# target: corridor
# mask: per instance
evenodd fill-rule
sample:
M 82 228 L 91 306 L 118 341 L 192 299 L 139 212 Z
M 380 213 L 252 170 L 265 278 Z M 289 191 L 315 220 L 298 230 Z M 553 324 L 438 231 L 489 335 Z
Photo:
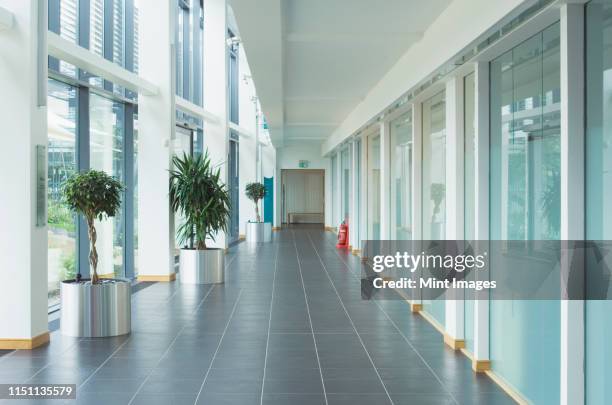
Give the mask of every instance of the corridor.
M 509 404 L 514 402 L 486 376 L 474 374 L 466 357 L 444 347 L 440 333 L 421 317 L 411 314 L 404 301 L 362 301 L 360 292 L 359 258 L 336 251 L 334 235 L 312 226 L 287 228 L 275 233 L 273 243 L 252 246 L 242 242 L 231 248 L 227 257 L 226 284 L 211 286 L 196 286 L 173 283 L 153 283 L 133 294 L 133 330 L 130 335 L 108 339 L 71 339 L 53 331 L 50 345 L 27 351 L 12 351 L 0 357 L 0 383 L 71 383 L 77 385 L 77 401 L 48 401 L 54 404 L 239 404 L 369 404 Z

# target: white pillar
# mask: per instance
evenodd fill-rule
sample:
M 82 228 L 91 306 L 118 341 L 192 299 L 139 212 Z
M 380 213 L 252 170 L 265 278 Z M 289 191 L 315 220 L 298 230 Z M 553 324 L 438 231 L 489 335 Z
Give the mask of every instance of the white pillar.
M 46 217 L 37 227 L 37 198 L 43 198 L 42 212 L 46 195 L 46 148 L 43 155 L 40 190 L 37 190 L 37 171 L 36 146 L 47 146 L 47 111 L 46 104 L 47 60 L 46 43 L 47 21 L 44 6 L 46 2 L 34 0 L 0 0 L 0 7 L 12 13 L 13 27 L 0 32 L 0 89 L 0 137 L 3 147 L 3 153 L 0 162 L 0 180 L 4 197 L 0 199 L 0 256 L 3 260 L 0 290 L 0 349 L 31 349 L 48 341 L 47 254 L 47 236 Z
M 228 48 L 226 43 L 227 33 L 227 7 L 226 0 L 206 0 L 204 4 L 204 78 L 203 82 L 204 94 L 204 104 L 206 109 L 220 118 L 220 122 L 207 124 L 204 129 L 204 145 L 210 156 L 212 163 L 221 170 L 221 181 L 227 184 L 228 174 L 228 156 L 229 144 L 228 121 L 228 102 L 229 98 L 227 82 L 228 74 Z M 212 247 L 221 248 L 227 248 L 227 238 L 224 232 L 219 232 L 215 237 L 215 241 L 206 242 Z
M 391 183 L 390 178 L 390 125 L 388 121 L 380 122 L 380 181 L 381 181 L 379 193 L 380 193 L 380 240 L 390 240 L 390 187 Z
M 463 77 L 452 77 L 446 83 L 446 199 L 446 240 L 463 240 L 464 215 L 464 161 L 463 156 L 464 148 L 464 100 Z M 464 318 L 464 295 L 458 290 L 451 290 L 446 292 L 445 311 L 445 331 L 444 342 L 453 349 L 459 349 L 465 347 Z
M 139 95 L 139 117 L 138 170 L 139 175 L 138 198 L 138 250 L 139 270 L 138 279 L 146 281 L 170 281 L 175 279 L 174 262 L 174 216 L 171 209 L 168 196 L 169 170 L 171 169 L 172 141 L 175 135 L 175 110 L 174 9 L 176 5 L 172 2 L 152 1 L 140 2 L 139 16 L 140 26 L 140 76 L 157 85 L 159 92 L 153 96 Z
M 566 241 L 585 239 L 584 227 L 585 213 L 584 198 L 585 194 L 584 175 L 584 117 L 584 4 L 562 4 L 561 9 L 560 31 L 561 35 L 561 70 L 560 74 L 561 92 L 561 239 Z M 561 325 L 560 384 L 561 388 L 560 403 L 564 405 L 579 405 L 584 403 L 585 395 L 585 372 L 584 368 L 585 356 L 584 350 L 585 336 L 584 301 L 578 300 L 561 300 Z M 567 276 L 567 272 L 563 270 L 568 268 L 569 257 L 565 256 L 561 258 L 562 274 Z M 567 277 L 562 277 L 561 283 L 567 282 Z
M 420 240 L 422 237 L 422 148 L 422 103 L 418 102 L 413 104 L 412 109 L 413 135 L 413 153 L 412 190 L 411 189 L 412 206 L 413 240 Z M 414 289 L 409 293 L 411 294 L 410 301 L 412 312 L 419 312 L 422 308 L 422 296 L 419 289 Z
M 489 65 L 485 62 L 477 62 L 475 68 L 476 103 L 475 114 L 476 137 L 475 154 L 475 213 L 475 240 L 480 241 L 487 241 L 489 237 Z M 489 335 L 489 314 L 490 304 L 486 290 L 475 293 L 474 310 L 474 349 L 472 367 L 475 371 L 480 372 L 490 370 Z
M 360 140 L 361 142 L 360 160 L 361 164 L 361 168 L 359 178 L 360 183 L 359 208 L 359 239 L 358 244 L 359 254 L 363 254 L 362 247 L 363 249 L 362 242 L 369 239 L 367 222 L 368 200 L 368 163 L 367 158 L 368 154 L 367 151 L 368 145 L 366 136 L 361 136 Z
M 351 161 L 350 171 L 351 175 L 349 210 L 350 210 L 349 231 L 349 243 L 354 251 L 360 249 L 360 242 L 358 236 L 360 224 L 359 219 L 359 200 L 360 196 L 358 192 L 359 187 L 358 183 L 360 177 L 358 171 L 358 161 L 360 157 L 358 154 L 357 142 L 353 139 L 350 144 L 350 150 L 349 150 Z
M 256 221 L 254 203 L 245 196 L 245 188 L 247 184 L 257 181 L 257 164 L 256 157 L 257 153 L 256 142 L 257 121 L 258 107 L 253 81 L 244 50 L 242 46 L 239 47 L 239 79 L 238 83 L 239 89 L 239 123 L 241 127 L 250 131 L 253 136 L 241 136 L 239 140 L 239 215 L 240 237 L 246 236 L 246 223 L 249 221 Z M 263 210 L 260 210 L 260 214 L 263 221 Z

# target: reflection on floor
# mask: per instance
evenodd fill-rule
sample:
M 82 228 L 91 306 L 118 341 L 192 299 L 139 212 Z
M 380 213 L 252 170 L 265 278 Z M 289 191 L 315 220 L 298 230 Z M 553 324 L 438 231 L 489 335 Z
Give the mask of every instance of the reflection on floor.
M 333 235 L 313 226 L 299 226 L 275 232 L 273 243 L 250 246 L 244 243 L 232 247 L 227 259 L 226 284 L 213 286 L 194 286 L 175 283 L 158 283 L 133 294 L 133 333 L 128 336 L 106 339 L 72 339 L 53 332 L 50 345 L 33 351 L 15 351 L 0 357 L 0 383 L 77 383 L 77 401 L 47 401 L 53 404 L 237 404 L 353 404 L 381 405 L 386 404 L 509 404 L 515 403 L 487 377 L 473 374 L 467 358 L 444 347 L 441 335 L 422 318 L 411 314 L 403 301 L 362 301 L 360 293 L 359 260 L 352 255 L 336 252 Z

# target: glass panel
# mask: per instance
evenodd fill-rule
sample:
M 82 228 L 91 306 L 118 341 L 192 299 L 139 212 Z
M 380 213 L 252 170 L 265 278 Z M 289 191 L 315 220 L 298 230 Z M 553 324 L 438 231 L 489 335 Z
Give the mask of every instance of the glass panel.
M 76 172 L 77 96 L 75 88 L 49 78 L 48 85 L 48 236 L 48 288 L 49 306 L 59 304 L 59 298 L 60 280 L 75 278 L 77 266 L 77 217 L 63 203 L 62 187 L 69 176 Z
M 183 155 L 188 155 L 188 156 L 192 154 L 192 135 L 193 131 L 189 129 L 182 127 L 177 126 L 176 131 L 175 138 L 172 143 L 173 147 L 173 152 L 175 156 L 183 157 Z M 175 245 L 176 249 L 181 248 L 178 237 L 178 229 L 185 223 L 185 219 L 183 217 L 180 213 L 175 213 L 175 221 L 174 219 L 175 227 Z
M 446 217 L 445 213 L 446 177 L 446 115 L 445 92 L 443 91 L 422 104 L 422 131 L 423 137 L 422 152 L 423 166 L 422 181 L 422 206 L 423 240 L 443 240 L 445 236 L 445 225 Z M 423 308 L 435 318 L 443 326 L 445 319 L 445 302 L 443 296 L 435 300 L 423 300 Z
M 586 29 L 587 53 L 586 66 L 588 79 L 586 83 L 586 109 L 587 121 L 586 144 L 587 149 L 586 162 L 587 213 L 586 224 L 587 238 L 591 240 L 612 240 L 612 212 L 609 208 L 612 203 L 612 0 L 592 0 L 586 7 Z M 612 370 L 610 366 L 612 362 L 612 316 L 612 301 L 586 301 L 586 402 L 590 405 L 612 403 Z M 612 267 L 612 253 L 604 253 L 604 260 Z
M 124 105 L 92 93 L 90 97 L 90 164 L 92 169 L 102 170 L 123 182 L 124 178 Z M 113 275 L 117 277 L 123 277 L 124 273 L 123 265 L 124 227 L 124 211 L 122 207 L 117 215 L 113 218 L 101 221 L 96 221 L 96 226 L 98 238 L 96 244 L 99 256 L 98 275 Z
M 229 143 L 229 157 L 228 174 L 229 178 L 228 187 L 230 193 L 231 203 L 230 228 L 230 242 L 238 241 L 240 229 L 239 218 L 239 202 L 240 198 L 239 181 L 239 142 L 232 139 Z
M 355 174 L 356 178 L 356 188 L 355 192 L 356 198 L 356 213 L 353 217 L 358 218 L 358 225 L 353 227 L 356 233 L 356 240 L 360 245 L 362 233 L 363 235 L 362 227 L 365 226 L 365 221 L 362 215 L 361 205 L 362 203 L 361 181 L 362 169 L 362 161 L 361 157 L 362 149 L 362 142 L 360 138 L 355 144 L 356 150 L 356 170 Z M 354 249 L 361 249 L 361 247 L 359 246 Z
M 350 191 L 350 159 L 349 148 L 343 150 L 341 154 L 341 177 L 342 185 L 342 213 L 341 220 L 345 220 L 348 221 L 349 217 Z
M 475 75 L 472 73 L 464 78 L 464 239 L 470 241 L 475 239 L 475 217 L 476 213 L 475 198 L 475 182 L 476 178 L 475 169 L 476 134 L 475 129 Z M 473 354 L 474 344 L 474 300 L 473 302 L 474 292 L 471 290 L 466 290 L 465 295 L 464 307 L 465 331 L 465 339 L 466 349 Z
M 368 138 L 368 225 L 367 240 L 380 240 L 380 223 L 381 213 L 380 198 L 381 186 L 380 167 L 381 141 L 379 135 L 373 135 Z
M 76 44 L 78 41 L 78 0 L 60 0 L 60 36 L 69 41 Z M 59 72 L 74 78 L 76 75 L 76 67 L 73 65 L 60 60 L 59 65 Z
M 391 239 L 398 240 L 411 240 L 412 238 L 412 166 L 412 151 L 413 147 L 412 128 L 412 112 L 408 112 L 390 123 L 391 161 L 391 207 L 390 211 L 391 215 Z
M 490 233 L 493 240 L 541 240 L 558 239 L 560 232 L 560 74 L 559 25 L 555 24 L 495 60 L 491 64 L 491 129 Z M 560 301 L 510 301 L 492 300 L 490 314 L 490 353 L 495 372 L 525 397 L 534 403 L 559 403 L 560 380 L 558 372 L 550 373 L 560 368 Z
M 134 222 L 134 227 L 133 225 L 134 233 L 134 277 L 138 277 L 138 212 L 139 214 L 138 207 L 138 168 L 139 128 L 138 114 L 133 114 L 133 126 L 134 158 L 134 189 L 132 194 L 134 200 L 133 204 Z
M 338 200 L 339 196 L 338 188 L 337 169 L 337 154 L 334 154 L 331 159 L 332 184 L 331 194 L 332 200 L 332 227 L 340 226 L 338 221 L 339 215 L 337 205 Z

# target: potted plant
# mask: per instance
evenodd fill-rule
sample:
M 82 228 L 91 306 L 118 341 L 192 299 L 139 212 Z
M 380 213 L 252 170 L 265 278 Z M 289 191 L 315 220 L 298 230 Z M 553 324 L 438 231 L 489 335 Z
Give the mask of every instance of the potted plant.
M 184 223 L 177 230 L 177 236 L 180 244 L 185 246 L 180 250 L 180 281 L 184 283 L 207 284 L 224 282 L 224 263 L 225 253 L 224 249 L 207 248 L 206 239 L 214 240 L 215 233 L 227 230 L 230 211 L 230 197 L 226 186 L 220 182 L 220 169 L 214 169 L 207 152 L 203 155 L 192 156 L 185 154 L 181 157 L 177 156 L 173 157 L 173 168 L 170 172 L 170 203 L 174 212 L 180 213 L 184 219 Z
M 255 205 L 256 221 L 248 221 L 246 225 L 246 238 L 247 242 L 255 243 L 260 242 L 270 242 L 272 232 L 271 223 L 262 222 L 259 212 L 259 201 L 265 197 L 266 193 L 265 186 L 261 183 L 257 182 L 253 182 L 246 185 L 245 190 L 246 195 Z
M 61 286 L 61 330 L 64 335 L 83 337 L 101 337 L 121 335 L 129 333 L 131 328 L 131 282 L 123 279 L 100 279 L 97 274 L 98 258 L 96 247 L 97 235 L 95 221 L 101 221 L 115 216 L 121 205 L 121 195 L 124 188 L 120 182 L 102 171 L 90 170 L 74 174 L 68 179 L 63 189 L 64 201 L 69 208 L 85 218 L 87 225 L 90 245 L 89 258 L 89 270 L 91 279 L 81 278 L 81 268 L 77 273 L 75 279 L 62 281 Z

